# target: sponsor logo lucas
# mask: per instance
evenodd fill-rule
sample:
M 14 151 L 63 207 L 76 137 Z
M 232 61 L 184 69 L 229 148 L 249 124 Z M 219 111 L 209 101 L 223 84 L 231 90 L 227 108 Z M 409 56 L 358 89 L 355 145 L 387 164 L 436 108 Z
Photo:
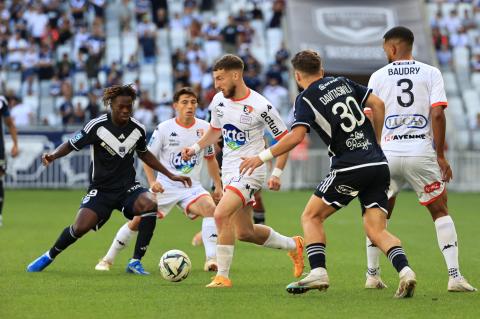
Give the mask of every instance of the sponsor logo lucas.
M 385 127 L 388 129 L 395 129 L 404 126 L 408 128 L 415 128 L 419 129 L 427 127 L 428 122 L 427 118 L 420 114 L 401 114 L 399 115 L 394 115 L 388 116 L 385 120 Z
M 425 186 L 424 187 L 424 192 L 428 194 L 433 192 L 441 188 L 443 184 L 443 182 L 437 181 L 434 182 Z

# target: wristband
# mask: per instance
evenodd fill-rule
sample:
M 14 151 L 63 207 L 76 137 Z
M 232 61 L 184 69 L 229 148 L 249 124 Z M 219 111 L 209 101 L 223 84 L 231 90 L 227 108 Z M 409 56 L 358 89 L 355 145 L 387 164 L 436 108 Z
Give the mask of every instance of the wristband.
M 271 148 L 268 148 L 258 154 L 258 156 L 262 161 L 263 162 L 269 161 L 273 159 L 274 157 L 270 149 Z
M 193 149 L 196 155 L 197 154 L 200 152 L 201 148 L 199 144 L 197 143 L 196 143 L 191 146 Z
M 283 170 L 279 168 L 275 167 L 272 172 L 271 176 L 276 176 L 274 177 L 280 178 L 283 172 Z

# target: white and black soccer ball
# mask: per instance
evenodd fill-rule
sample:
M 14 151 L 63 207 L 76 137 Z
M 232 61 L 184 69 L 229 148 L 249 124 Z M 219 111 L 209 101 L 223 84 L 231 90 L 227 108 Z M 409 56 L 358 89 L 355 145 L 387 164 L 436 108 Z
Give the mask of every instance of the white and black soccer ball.
M 160 259 L 159 266 L 160 272 L 163 278 L 169 281 L 178 282 L 184 280 L 189 275 L 191 268 L 191 262 L 187 254 L 180 250 L 170 250 L 165 252 Z

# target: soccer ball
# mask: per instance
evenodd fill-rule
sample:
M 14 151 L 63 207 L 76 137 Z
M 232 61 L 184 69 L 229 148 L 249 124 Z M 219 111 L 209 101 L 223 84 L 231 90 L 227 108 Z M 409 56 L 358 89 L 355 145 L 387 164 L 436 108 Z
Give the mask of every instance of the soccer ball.
M 184 280 L 189 275 L 191 268 L 191 262 L 187 254 L 180 250 L 170 250 L 165 252 L 160 259 L 159 266 L 160 272 L 163 278 L 169 281 L 178 282 Z

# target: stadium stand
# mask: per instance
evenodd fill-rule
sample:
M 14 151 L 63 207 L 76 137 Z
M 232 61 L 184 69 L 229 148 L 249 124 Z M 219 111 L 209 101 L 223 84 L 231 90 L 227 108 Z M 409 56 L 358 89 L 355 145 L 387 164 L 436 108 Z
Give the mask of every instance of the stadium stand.
M 1 91 L 8 97 L 22 97 L 22 102 L 34 115 L 29 125 L 44 125 L 55 127 L 60 123 L 65 126 L 79 125 L 99 114 L 95 110 L 104 111 L 98 104 L 103 87 L 118 83 L 135 83 L 139 92 L 147 91 L 148 95 L 140 93 L 139 105 L 148 104 L 144 112 L 152 113 L 152 125 L 160 120 L 154 115 L 161 112 L 155 108 L 165 105 L 165 99 L 171 99 L 174 89 L 180 86 L 192 85 L 202 98 L 201 105 L 208 105 L 209 99 L 213 96 L 209 70 L 214 60 L 225 52 L 240 54 L 248 67 L 256 65 L 250 73 L 252 83 L 256 83 L 256 89 L 262 91 L 271 77 L 276 77 L 279 86 L 285 87 L 286 71 L 285 62 L 288 55 L 282 45 L 281 15 L 285 4 L 282 0 L 268 1 L 162 1 L 130 0 L 92 1 L 83 0 L 55 1 L 5 1 L 0 8 L 3 39 L 1 57 Z M 281 99 L 280 109 L 286 110 L 282 114 L 287 114 L 289 99 Z M 152 99 L 149 104 L 142 100 L 147 96 Z M 280 49 L 281 57 L 276 58 L 276 54 Z

